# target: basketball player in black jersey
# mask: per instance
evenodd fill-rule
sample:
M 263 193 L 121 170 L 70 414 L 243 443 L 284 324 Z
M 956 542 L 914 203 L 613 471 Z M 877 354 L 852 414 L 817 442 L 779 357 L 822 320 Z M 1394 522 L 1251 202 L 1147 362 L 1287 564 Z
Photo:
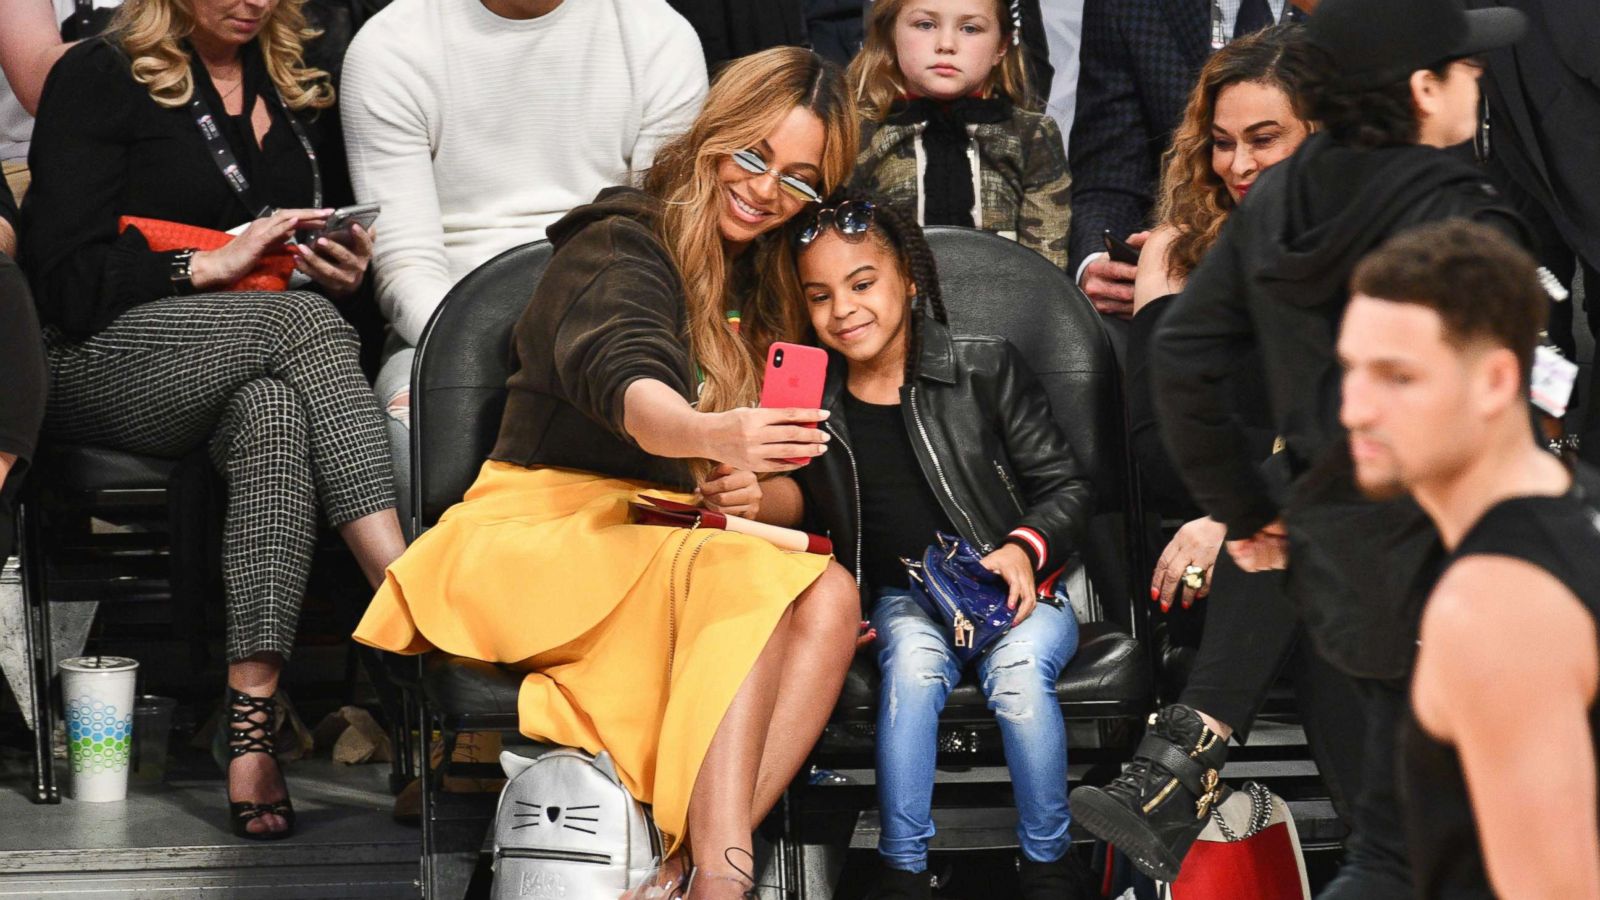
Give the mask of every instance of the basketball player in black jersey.
M 1337 349 L 1344 368 L 1341 419 L 1348 429 L 1357 482 L 1371 496 L 1391 496 L 1407 490 L 1434 522 L 1450 556 L 1424 611 L 1412 693 L 1412 718 L 1401 730 L 1401 779 L 1415 883 L 1422 897 L 1600 900 L 1600 849 L 1595 740 L 1600 723 L 1595 703 L 1600 677 L 1600 516 L 1592 471 L 1574 474 L 1536 444 L 1527 404 L 1530 367 L 1548 307 L 1531 258 L 1497 232 L 1458 219 L 1405 232 L 1374 251 L 1356 268 Z

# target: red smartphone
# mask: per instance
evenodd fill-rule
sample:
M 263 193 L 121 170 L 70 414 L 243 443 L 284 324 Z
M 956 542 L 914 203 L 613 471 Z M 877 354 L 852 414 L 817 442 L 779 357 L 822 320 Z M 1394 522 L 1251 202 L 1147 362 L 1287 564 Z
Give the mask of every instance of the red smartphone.
M 823 349 L 784 342 L 774 342 L 769 349 L 762 385 L 760 407 L 769 409 L 782 408 L 820 409 L 826 380 L 827 354 Z M 802 466 L 810 461 L 807 457 L 784 461 Z M 801 423 L 815 428 L 817 423 Z

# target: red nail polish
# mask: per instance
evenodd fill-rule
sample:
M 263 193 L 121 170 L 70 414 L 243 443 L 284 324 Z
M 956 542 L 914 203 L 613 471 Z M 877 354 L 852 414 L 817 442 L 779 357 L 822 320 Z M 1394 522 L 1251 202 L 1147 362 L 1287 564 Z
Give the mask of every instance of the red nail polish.
M 1159 590 L 1153 586 L 1150 590 L 1150 598 L 1153 600 L 1159 600 L 1160 594 Z

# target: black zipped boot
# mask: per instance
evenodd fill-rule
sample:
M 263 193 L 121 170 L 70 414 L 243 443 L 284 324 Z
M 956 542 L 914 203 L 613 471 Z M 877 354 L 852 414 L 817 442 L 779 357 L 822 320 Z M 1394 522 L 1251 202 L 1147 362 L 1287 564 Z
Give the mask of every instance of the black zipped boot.
M 1016 860 L 1022 900 L 1095 900 L 1098 896 L 1094 889 L 1093 878 L 1087 868 L 1074 852 L 1070 849 L 1058 860 L 1046 863 L 1036 862 L 1021 856 Z
M 1177 878 L 1182 860 L 1208 821 L 1210 810 L 1231 792 L 1218 777 L 1227 755 L 1227 742 L 1208 728 L 1194 709 L 1177 703 L 1153 713 L 1146 734 L 1122 774 L 1103 788 L 1083 786 L 1070 793 L 1072 817 L 1091 833 L 1122 850 L 1139 870 L 1154 879 L 1171 883 Z
M 870 900 L 932 900 L 932 873 L 928 871 L 914 873 L 894 868 L 880 863 L 877 879 L 871 892 L 867 895 Z

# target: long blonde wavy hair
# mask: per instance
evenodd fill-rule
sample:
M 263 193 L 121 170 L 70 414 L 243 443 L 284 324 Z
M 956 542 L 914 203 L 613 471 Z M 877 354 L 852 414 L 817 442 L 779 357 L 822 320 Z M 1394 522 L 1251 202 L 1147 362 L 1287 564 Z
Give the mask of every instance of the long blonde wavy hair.
M 863 116 L 872 121 L 881 121 L 888 117 L 892 103 L 907 92 L 902 73 L 895 51 L 894 28 L 899 15 L 912 0 L 875 0 L 868 14 L 862 48 L 849 65 L 845 78 Z M 1002 94 L 1016 106 L 1033 109 L 1038 105 L 1032 94 L 1030 77 L 1022 46 L 1013 36 L 1015 29 L 1008 0 L 991 0 L 1006 51 L 1003 59 L 991 73 L 985 87 L 985 95 Z
M 194 87 L 189 54 L 180 43 L 195 31 L 195 18 L 192 0 L 127 0 L 118 9 L 108 29 L 107 37 L 132 60 L 133 76 L 160 106 L 172 108 L 182 107 L 192 99 Z M 324 109 L 334 104 L 334 93 L 327 71 L 304 66 L 303 44 L 322 32 L 309 27 L 303 12 L 304 0 L 277 0 L 256 38 L 270 78 L 291 110 Z
M 784 300 L 800 295 L 792 249 L 778 228 L 757 239 L 744 253 L 753 253 L 754 289 L 752 295 L 730 298 L 732 260 L 726 254 L 719 225 L 725 197 L 718 169 L 734 152 L 757 145 L 796 107 L 811 111 L 821 120 L 825 132 L 819 192 L 825 195 L 848 180 L 857 151 L 857 117 L 837 66 L 808 50 L 795 47 L 778 47 L 738 59 L 722 70 L 711 87 L 703 109 L 689 129 L 658 152 L 642 188 L 665 203 L 658 231 L 684 284 L 688 346 L 705 379 L 697 409 L 706 412 L 724 411 L 757 402 L 767 346 L 774 340 L 797 340 L 805 331 L 801 308 Z M 738 335 L 728 327 L 725 316 L 729 308 L 739 309 L 741 320 Z
M 1305 40 L 1302 26 L 1282 23 L 1233 41 L 1213 54 L 1203 67 L 1188 100 L 1184 116 L 1163 159 L 1163 173 L 1155 216 L 1156 223 L 1172 226 L 1177 231 L 1168 249 L 1168 275 L 1173 278 L 1186 278 L 1212 246 L 1235 205 L 1226 185 L 1213 168 L 1213 126 L 1218 97 L 1224 88 L 1241 83 L 1258 83 L 1278 88 L 1286 94 L 1297 117 L 1311 125 L 1304 111 L 1300 80 L 1293 68 L 1284 64 L 1284 51 L 1293 43 Z

